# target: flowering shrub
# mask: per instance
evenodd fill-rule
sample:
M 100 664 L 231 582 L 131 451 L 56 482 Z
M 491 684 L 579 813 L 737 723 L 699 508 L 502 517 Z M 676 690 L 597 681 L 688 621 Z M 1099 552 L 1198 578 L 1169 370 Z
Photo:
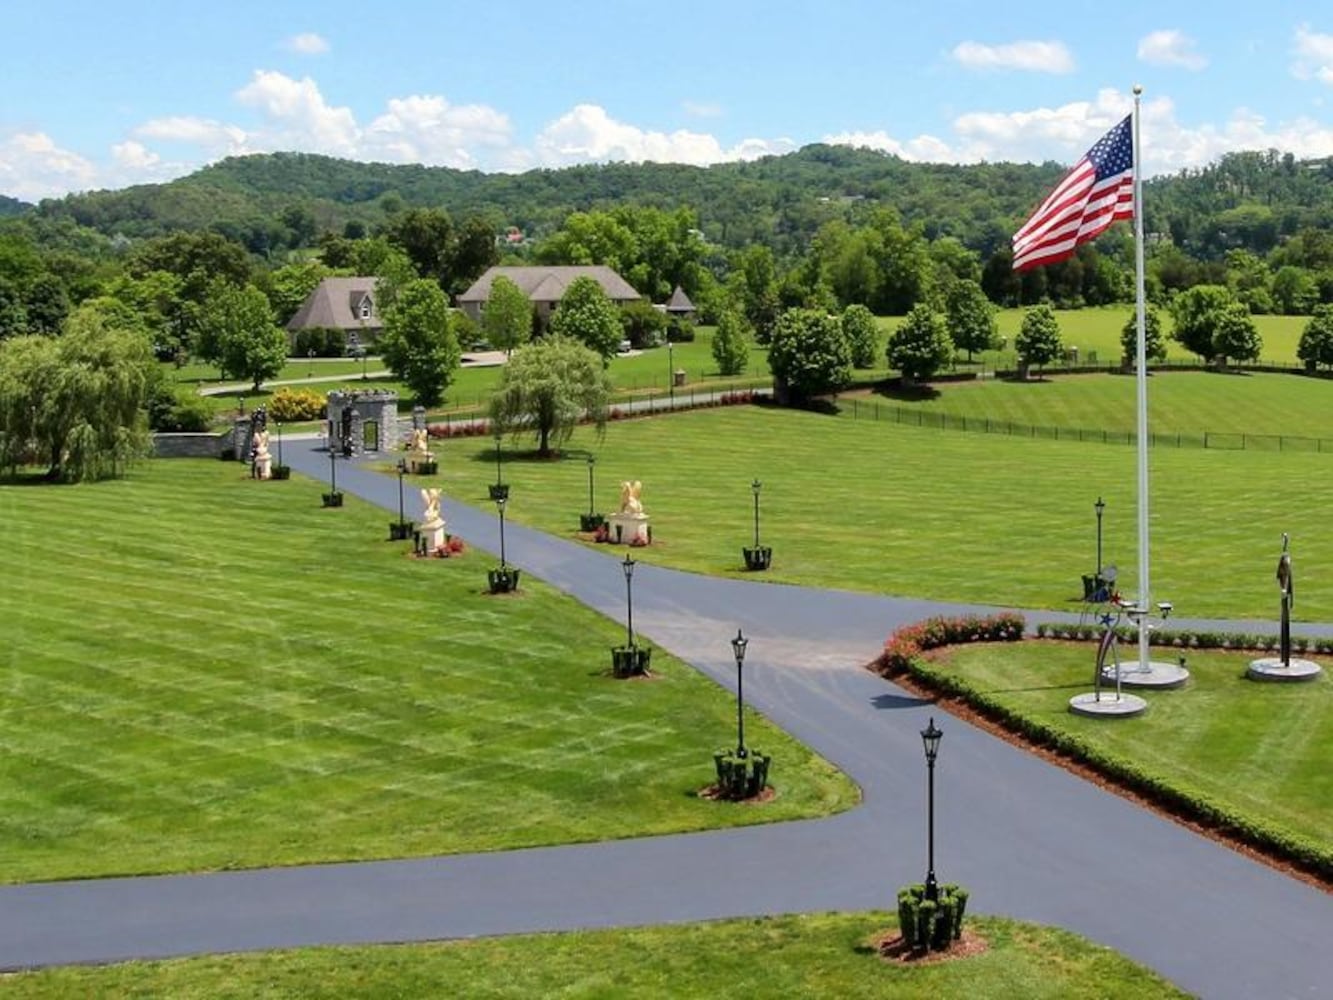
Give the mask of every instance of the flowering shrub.
M 630 547 L 644 547 L 648 545 L 648 540 L 641 536 L 637 535 L 629 541 Z
M 609 543 L 611 540 L 611 533 L 609 524 L 603 522 L 593 531 L 593 541 L 597 543 Z
M 431 424 L 427 426 L 428 437 L 436 438 L 453 438 L 486 436 L 490 434 L 490 427 L 488 421 L 468 421 L 459 423 Z
M 912 660 L 924 651 L 942 646 L 976 642 L 1017 641 L 1024 637 L 1025 619 L 1017 613 L 1005 612 L 990 617 L 968 616 L 953 618 L 936 617 L 900 628 L 889 637 L 875 666 L 878 672 L 886 676 L 902 673 L 908 670 Z
M 274 392 L 267 405 L 268 416 L 279 422 L 309 421 L 322 418 L 325 414 L 326 396 L 310 390 L 281 387 Z

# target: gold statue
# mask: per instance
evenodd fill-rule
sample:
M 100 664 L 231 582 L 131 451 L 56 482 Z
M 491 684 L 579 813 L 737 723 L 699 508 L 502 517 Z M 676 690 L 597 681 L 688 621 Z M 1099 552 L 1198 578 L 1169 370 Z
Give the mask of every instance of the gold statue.
M 623 481 L 621 485 L 621 498 L 620 513 L 638 515 L 643 514 L 643 508 L 640 499 L 642 485 L 640 481 Z
M 432 524 L 440 520 L 440 488 L 426 488 L 421 490 L 421 495 L 424 506 L 423 521 L 427 524 Z

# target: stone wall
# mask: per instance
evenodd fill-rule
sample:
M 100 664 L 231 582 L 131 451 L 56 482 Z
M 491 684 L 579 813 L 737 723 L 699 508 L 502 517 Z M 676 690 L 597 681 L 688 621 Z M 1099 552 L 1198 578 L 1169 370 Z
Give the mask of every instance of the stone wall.
M 328 393 L 327 400 L 328 427 L 331 445 L 341 444 L 345 455 L 350 458 L 357 458 L 370 451 L 383 454 L 399 448 L 401 438 L 397 408 L 397 392 L 383 390 L 336 390 Z M 373 441 L 368 438 L 367 431 L 373 427 Z
M 231 447 L 232 435 L 230 431 L 219 433 L 187 433 L 183 432 L 157 433 L 153 435 L 154 456 L 161 458 L 220 458 L 225 450 Z

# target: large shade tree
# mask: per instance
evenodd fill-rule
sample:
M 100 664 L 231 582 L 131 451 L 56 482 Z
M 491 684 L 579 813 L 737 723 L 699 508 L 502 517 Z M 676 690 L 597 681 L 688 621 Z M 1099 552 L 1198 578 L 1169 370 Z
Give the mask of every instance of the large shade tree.
M 1015 339 L 1015 346 L 1019 359 L 1020 378 L 1026 379 L 1032 366 L 1040 367 L 1056 359 L 1063 349 L 1059 324 L 1051 305 L 1041 304 L 1026 310 L 1018 333 Z
M 490 417 L 498 432 L 517 435 L 536 434 L 539 455 L 546 457 L 567 440 L 581 419 L 590 419 L 601 434 L 606 425 L 611 386 L 598 354 L 570 337 L 553 335 L 516 349 L 504 370 L 500 386 L 491 400 Z
M 27 462 L 44 463 L 51 479 L 71 481 L 105 478 L 123 470 L 128 463 L 147 454 L 149 442 L 144 407 L 157 369 L 148 341 L 141 333 L 107 327 L 104 314 L 96 310 L 78 310 L 67 319 L 64 335 L 56 338 L 28 334 L 0 343 L 0 466 L 11 472 Z
M 1234 293 L 1223 285 L 1197 285 L 1185 290 L 1174 299 L 1171 306 L 1173 322 L 1173 337 L 1187 349 L 1205 361 L 1213 360 L 1218 354 L 1214 340 L 1223 313 L 1227 307 L 1238 301 Z
M 1297 349 L 1297 356 L 1309 370 L 1314 370 L 1318 365 L 1333 366 L 1333 305 L 1320 305 L 1315 308 L 1313 315 L 1304 327 Z
M 1163 361 L 1166 357 L 1166 347 L 1160 315 L 1156 309 L 1149 308 L 1145 309 L 1145 348 L 1147 360 Z M 1121 342 L 1124 366 L 1129 367 L 1136 363 L 1138 350 L 1137 341 L 1137 311 L 1130 314 L 1121 331 Z
M 569 337 L 582 343 L 601 357 L 604 363 L 614 356 L 623 337 L 623 329 L 618 308 L 595 279 L 582 275 L 572 281 L 561 298 L 550 323 L 551 333 L 557 336 Z
M 256 392 L 263 381 L 278 374 L 285 363 L 287 344 L 286 333 L 275 324 L 267 296 L 251 285 L 238 286 L 217 283 L 200 308 L 198 352 L 204 359 L 217 363 L 226 376 L 248 379 Z
M 858 303 L 845 307 L 840 322 L 850 350 L 852 365 L 857 368 L 870 368 L 874 366 L 878 355 L 879 331 L 874 316 L 867 307 Z
M 712 355 L 721 375 L 726 376 L 735 376 L 744 372 L 748 362 L 748 333 L 744 318 L 733 308 L 726 308 L 718 318 L 711 348 Z
M 954 350 L 948 334 L 944 317 L 922 302 L 913 307 L 889 338 L 886 351 L 889 366 L 900 371 L 904 384 L 909 385 L 928 378 L 950 362 Z
M 793 309 L 782 313 L 774 326 L 769 348 L 769 364 L 775 380 L 775 393 L 780 403 L 804 404 L 817 396 L 839 390 L 850 382 L 852 373 L 850 349 L 838 318 L 821 310 Z
M 508 353 L 525 342 L 531 335 L 533 312 L 533 305 L 517 284 L 506 276 L 500 275 L 495 278 L 481 316 L 481 325 L 483 333 L 491 345 Z
M 411 389 L 417 403 L 427 407 L 439 404 L 461 361 L 461 350 L 450 320 L 446 298 L 436 281 L 418 278 L 402 287 L 394 303 L 384 315 L 384 332 L 380 339 L 381 355 L 388 369 Z
M 948 333 L 955 347 L 966 352 L 970 361 L 975 352 L 988 350 L 994 347 L 998 339 L 998 327 L 994 307 L 979 283 L 973 280 L 956 280 L 949 285 L 945 294 L 945 320 Z

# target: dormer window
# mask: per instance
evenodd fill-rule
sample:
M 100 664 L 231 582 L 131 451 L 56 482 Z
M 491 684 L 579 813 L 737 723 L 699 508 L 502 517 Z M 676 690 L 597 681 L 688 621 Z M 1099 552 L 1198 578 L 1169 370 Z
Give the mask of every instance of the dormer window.
M 360 320 L 367 320 L 371 318 L 372 312 L 372 304 L 369 297 L 364 297 L 360 305 L 359 316 Z

